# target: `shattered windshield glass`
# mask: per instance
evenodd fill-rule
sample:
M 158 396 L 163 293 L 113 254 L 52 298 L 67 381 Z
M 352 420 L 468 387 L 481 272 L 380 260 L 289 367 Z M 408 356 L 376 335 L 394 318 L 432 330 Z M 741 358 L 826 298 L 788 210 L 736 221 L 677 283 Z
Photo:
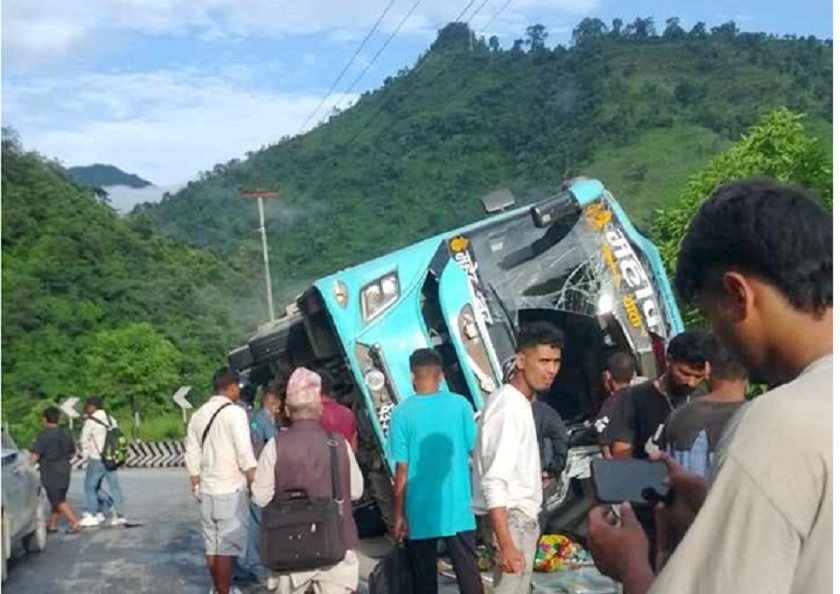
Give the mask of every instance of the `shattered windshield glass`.
M 612 313 L 640 338 L 645 337 L 651 332 L 667 337 L 668 329 L 658 290 L 654 283 L 654 277 L 646 261 L 629 241 L 625 231 L 613 217 L 607 201 L 601 201 L 580 212 L 568 216 L 543 229 L 536 227 L 528 213 L 494 226 L 483 228 L 471 234 L 469 238 L 478 268 L 478 273 L 490 301 L 498 301 L 508 313 L 524 309 L 552 309 L 587 316 Z

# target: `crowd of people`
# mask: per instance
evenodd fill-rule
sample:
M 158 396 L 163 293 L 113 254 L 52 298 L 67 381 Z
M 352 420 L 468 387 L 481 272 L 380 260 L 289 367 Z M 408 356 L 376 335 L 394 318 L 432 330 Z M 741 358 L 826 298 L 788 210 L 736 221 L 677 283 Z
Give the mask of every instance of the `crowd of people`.
M 625 593 L 829 592 L 832 578 L 832 218 L 804 189 L 771 181 L 749 180 L 725 185 L 700 207 L 683 241 L 677 265 L 676 289 L 685 303 L 695 305 L 709 321 L 714 333 L 687 331 L 670 339 L 664 373 L 652 379 L 638 377 L 636 359 L 627 352 L 610 356 L 603 378 L 607 396 L 595 421 L 604 458 L 663 460 L 674 499 L 654 505 L 597 506 L 589 515 L 589 545 L 599 570 L 623 584 Z M 415 393 L 392 410 L 386 452 L 393 471 L 393 537 L 406 547 L 414 593 L 437 593 L 438 545 L 445 542 L 462 593 L 484 592 L 477 551 L 479 539 L 495 552 L 493 591 L 499 594 L 529 594 L 545 487 L 563 472 L 569 444 L 565 426 L 557 412 L 537 397 L 553 386 L 563 363 L 564 333 L 548 322 L 534 322 L 520 328 L 514 364 L 504 384 L 489 396 L 478 416 L 465 396 L 443 390 L 444 372 L 440 354 L 428 347 L 411 353 L 409 361 Z M 302 543 L 258 543 L 267 507 L 303 491 L 311 500 L 334 500 L 344 551 L 330 564 L 267 574 L 269 590 L 287 594 L 344 594 L 358 590 L 357 534 L 351 503 L 362 496 L 365 483 L 355 455 L 358 441 L 353 413 L 335 400 L 332 376 L 298 367 L 284 383 L 272 382 L 263 388 L 259 410 L 240 407 L 240 377 L 224 368 L 213 376 L 214 396 L 195 412 L 188 425 L 186 462 L 194 495 L 200 503 L 207 564 L 216 594 L 239 593 L 232 580 L 257 581 L 264 575 L 259 548 L 306 546 Z M 73 441 L 57 427 L 58 410 L 48 409 L 43 416 L 46 427 L 33 448 L 53 509 L 51 529 L 62 514 L 74 530 L 106 521 L 125 523 L 118 475 L 99 460 L 107 431 L 115 422 L 98 398 L 88 400 L 81 445 L 88 460 L 85 482 L 86 512 L 79 521 L 66 501 Z M 747 401 L 749 380 L 771 387 L 767 393 Z M 102 484 L 107 483 L 110 500 L 102 501 Z

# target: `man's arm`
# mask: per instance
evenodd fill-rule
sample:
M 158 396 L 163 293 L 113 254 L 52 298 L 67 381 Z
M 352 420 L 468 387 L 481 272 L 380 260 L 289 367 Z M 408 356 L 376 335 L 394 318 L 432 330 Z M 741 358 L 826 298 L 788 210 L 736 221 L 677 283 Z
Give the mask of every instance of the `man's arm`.
M 548 465 L 550 470 L 555 476 L 559 476 L 565 468 L 567 458 L 569 439 L 567 430 L 559 414 L 553 407 L 549 407 L 547 432 L 545 436 L 551 441 L 552 447 L 552 458 Z
M 514 544 L 507 521 L 507 506 L 509 498 L 508 485 L 510 478 L 514 472 L 518 461 L 519 440 L 515 417 L 507 411 L 498 411 L 495 415 L 484 419 L 480 446 L 482 470 L 481 486 L 489 512 L 490 519 L 499 547 L 499 564 L 503 572 L 516 573 L 524 571 L 524 557 Z
M 406 518 L 404 505 L 407 482 L 409 451 L 408 442 L 403 423 L 402 412 L 398 406 L 392 413 L 389 435 L 389 450 L 392 462 L 395 463 L 395 480 L 393 493 L 394 505 L 394 520 L 393 535 L 396 540 L 402 540 L 408 536 L 408 526 Z
M 271 439 L 264 447 L 261 454 L 251 487 L 252 499 L 257 506 L 264 507 L 274 498 L 276 486 L 275 481 L 276 451 L 275 439 Z
M 737 460 L 737 454 L 729 452 L 696 518 L 679 546 L 670 558 L 650 590 L 650 594 L 670 594 L 676 592 L 687 594 L 727 594 L 733 592 L 791 592 L 804 535 L 798 531 L 753 477 L 750 470 Z M 765 483 L 774 485 L 773 479 L 765 478 Z M 795 480 L 800 477 L 785 476 L 785 479 Z M 779 468 L 779 476 L 786 472 Z
M 201 454 L 201 448 L 200 439 L 198 435 L 195 421 L 196 417 L 192 416 L 188 425 L 185 449 L 185 464 L 189 474 L 193 492 L 197 495 L 200 484 Z
M 348 442 L 347 447 L 350 465 L 350 477 L 351 499 L 354 501 L 361 499 L 364 493 L 364 478 L 358 464 L 357 460 L 349 443 Z
M 618 394 L 617 399 L 612 411 L 609 415 L 603 435 L 603 443 L 608 443 L 613 458 L 631 458 L 633 454 L 633 445 L 636 435 L 636 404 L 633 392 L 628 389 Z
M 408 536 L 408 527 L 405 516 L 404 506 L 408 472 L 408 463 L 401 462 L 396 464 L 396 474 L 394 488 L 394 517 L 395 521 L 394 530 L 394 535 L 395 540 L 400 541 L 404 539 Z
M 611 458 L 616 459 L 630 459 L 633 455 L 633 447 L 631 443 L 620 441 L 613 441 L 610 447 Z
M 254 481 L 257 464 L 253 451 L 247 414 L 245 410 L 236 406 L 232 406 L 227 420 L 229 432 L 235 451 L 240 470 L 244 473 L 249 484 Z

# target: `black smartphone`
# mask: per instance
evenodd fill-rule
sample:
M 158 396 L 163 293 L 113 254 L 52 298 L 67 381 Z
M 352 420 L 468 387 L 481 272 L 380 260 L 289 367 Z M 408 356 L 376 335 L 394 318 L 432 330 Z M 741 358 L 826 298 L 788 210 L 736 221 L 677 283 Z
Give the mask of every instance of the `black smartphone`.
M 592 475 L 596 497 L 600 502 L 610 504 L 621 503 L 625 501 L 638 504 L 651 504 L 669 499 L 669 488 L 665 481 L 668 475 L 667 465 L 663 461 L 594 459 L 591 464 Z

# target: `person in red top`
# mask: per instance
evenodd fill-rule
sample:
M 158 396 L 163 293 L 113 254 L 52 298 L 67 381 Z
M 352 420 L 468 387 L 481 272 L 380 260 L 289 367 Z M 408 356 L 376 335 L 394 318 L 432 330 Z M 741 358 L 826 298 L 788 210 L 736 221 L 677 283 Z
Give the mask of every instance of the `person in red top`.
M 354 452 L 357 451 L 357 429 L 355 417 L 350 408 L 337 402 L 334 398 L 334 380 L 330 373 L 325 371 L 318 371 L 321 378 L 321 393 L 323 409 L 320 422 L 323 429 L 341 434 L 351 446 Z

